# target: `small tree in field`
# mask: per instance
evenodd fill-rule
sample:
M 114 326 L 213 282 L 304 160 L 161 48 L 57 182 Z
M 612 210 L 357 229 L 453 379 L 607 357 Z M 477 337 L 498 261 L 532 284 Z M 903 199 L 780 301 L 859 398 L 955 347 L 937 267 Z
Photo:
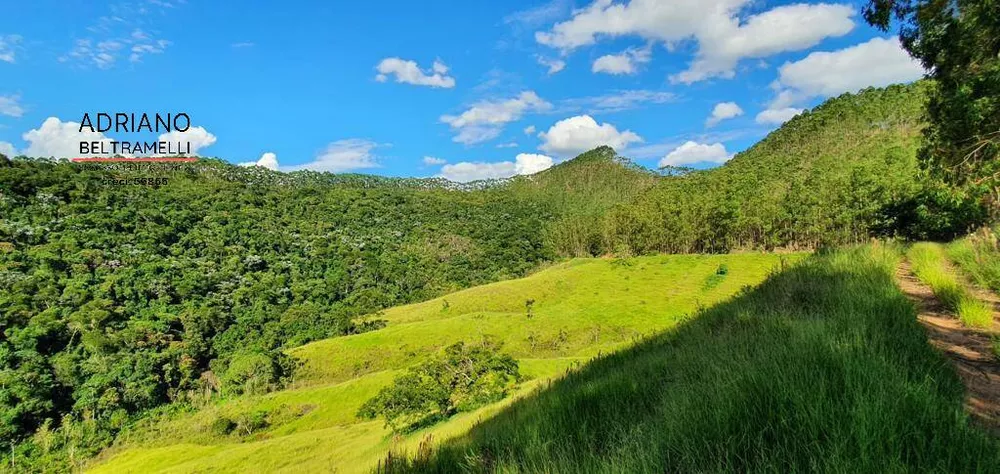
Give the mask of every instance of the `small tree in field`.
M 395 431 L 404 431 L 428 425 L 462 411 L 468 411 L 504 398 L 520 379 L 518 362 L 510 356 L 500 352 L 500 344 L 487 340 L 477 344 L 455 343 L 431 359 L 410 369 L 368 401 L 360 409 L 357 416 L 369 419 L 384 418 L 387 425 Z

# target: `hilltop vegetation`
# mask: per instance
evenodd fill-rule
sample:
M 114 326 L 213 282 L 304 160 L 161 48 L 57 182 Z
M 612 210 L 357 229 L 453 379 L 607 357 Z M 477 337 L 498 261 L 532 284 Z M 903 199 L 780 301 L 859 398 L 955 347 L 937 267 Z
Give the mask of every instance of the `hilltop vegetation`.
M 916 157 L 921 129 L 924 99 L 930 83 L 920 82 L 842 95 L 796 117 L 720 168 L 665 178 L 635 201 L 617 205 L 606 219 L 606 249 L 627 248 L 637 253 L 659 252 L 725 252 L 733 249 L 790 247 L 806 248 L 862 241 L 874 235 L 920 238 L 941 238 L 955 235 L 983 217 L 981 209 L 974 200 L 939 185 L 920 174 Z
M 256 395 L 292 384 L 331 383 L 382 370 L 401 369 L 464 335 L 456 320 L 425 322 L 418 348 L 402 351 L 386 344 L 400 334 L 380 311 L 485 283 L 518 277 L 563 257 L 615 254 L 622 257 L 659 252 L 726 252 L 739 249 L 812 248 L 867 240 L 873 236 L 946 236 L 961 232 L 984 217 L 976 198 L 936 185 L 922 174 L 915 161 L 926 82 L 842 95 L 796 118 L 720 168 L 666 177 L 634 165 L 604 146 L 535 175 L 462 185 L 431 179 L 403 179 L 301 172 L 287 174 L 205 160 L 186 170 L 169 173 L 169 184 L 156 187 L 105 186 L 100 180 L 118 174 L 50 160 L 0 159 L 0 363 L 0 443 L 16 443 L 15 458 L 63 470 L 95 453 L 150 412 L 165 405 L 194 406 L 243 395 Z M 573 331 L 538 323 L 506 346 L 519 359 L 544 348 L 581 345 L 596 320 Z M 319 347 L 352 358 L 352 365 L 318 364 L 308 354 Z M 581 293 L 579 302 L 601 303 Z

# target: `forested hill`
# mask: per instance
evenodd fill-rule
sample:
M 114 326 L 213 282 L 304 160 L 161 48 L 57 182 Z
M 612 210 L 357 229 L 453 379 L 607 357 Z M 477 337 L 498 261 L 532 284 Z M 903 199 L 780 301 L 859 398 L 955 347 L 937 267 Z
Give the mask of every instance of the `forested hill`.
M 684 252 L 817 245 L 867 239 L 872 234 L 958 231 L 978 217 L 977 208 L 924 182 L 918 175 L 915 157 L 925 83 L 842 96 L 796 118 L 721 168 L 668 177 L 634 166 L 605 146 L 533 176 L 463 185 L 442 181 L 301 172 L 286 174 L 206 160 L 185 171 L 163 173 L 169 183 L 161 186 L 110 186 L 103 180 L 114 175 L 149 176 L 149 172 L 111 173 L 64 162 L 0 158 L 0 343 L 0 445 L 18 444 L 19 455 L 56 470 L 70 451 L 79 461 L 109 443 L 117 431 L 156 406 L 279 386 L 293 374 L 293 364 L 283 351 L 311 340 L 377 329 L 381 309 L 437 296 L 461 288 L 524 274 L 540 264 L 563 256 L 613 253 Z M 39 444 L 38 430 L 54 438 Z
M 898 85 L 838 96 L 790 120 L 757 144 L 716 169 L 666 177 L 637 199 L 617 206 L 603 221 L 605 249 L 627 249 L 633 252 L 721 252 L 737 249 L 788 247 L 807 248 L 866 240 L 870 235 L 903 235 L 923 238 L 953 236 L 984 217 L 978 203 L 931 181 L 919 171 L 916 157 L 923 121 L 923 107 L 930 83 L 923 81 L 908 85 Z

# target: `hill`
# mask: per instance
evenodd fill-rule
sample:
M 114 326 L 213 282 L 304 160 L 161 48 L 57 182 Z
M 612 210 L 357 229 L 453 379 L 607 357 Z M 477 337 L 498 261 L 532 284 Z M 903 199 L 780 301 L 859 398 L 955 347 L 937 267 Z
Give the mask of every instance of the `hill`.
M 397 330 L 381 310 L 428 300 L 465 288 L 523 276 L 567 256 L 613 255 L 624 257 L 662 252 L 726 252 L 739 249 L 812 248 L 867 240 L 873 236 L 949 235 L 982 218 L 973 202 L 937 187 L 921 175 L 914 159 L 925 83 L 841 95 L 794 119 L 720 168 L 666 177 L 634 165 L 606 146 L 535 175 L 461 185 L 436 179 L 407 179 L 308 172 L 280 173 L 209 160 L 178 170 L 112 171 L 56 161 L 21 158 L 0 161 L 0 343 L 0 442 L 14 446 L 14 462 L 65 471 L 112 444 L 121 431 L 143 424 L 150 414 L 252 396 L 291 386 L 334 383 L 377 370 L 399 370 L 445 342 L 467 335 L 457 320 L 424 322 L 423 344 L 412 354 L 367 352 L 366 348 L 385 346 Z M 356 355 L 352 367 L 309 363 L 297 370 L 296 356 L 324 345 Z M 151 175 L 169 177 L 168 184 L 153 186 L 108 186 L 108 177 Z M 560 333 L 551 327 L 537 337 L 583 338 L 593 320 Z M 508 342 L 518 358 L 538 358 L 521 342 Z
M 801 259 L 800 255 L 743 254 L 722 256 L 669 256 L 641 257 L 627 260 L 577 259 L 548 268 L 527 278 L 472 288 L 422 303 L 389 309 L 380 314 L 387 326 L 377 331 L 314 342 L 288 352 L 304 364 L 294 387 L 262 396 L 234 398 L 213 403 L 192 412 L 170 413 L 120 436 L 118 445 L 104 456 L 108 461 L 93 467 L 89 472 L 243 472 L 258 470 L 296 472 L 326 470 L 361 473 L 374 466 L 391 447 L 415 449 L 427 435 L 438 441 L 465 432 L 471 425 L 504 407 L 509 400 L 457 416 L 442 424 L 394 439 L 382 421 L 365 421 L 354 417 L 359 405 L 392 380 L 393 375 L 453 342 L 491 337 L 504 343 L 503 349 L 517 358 L 528 378 L 516 396 L 527 396 L 533 389 L 601 353 L 607 353 L 679 324 L 694 315 L 699 307 L 726 299 L 744 287 L 758 283 L 768 272 Z M 214 431 L 220 419 L 238 420 L 258 412 L 267 421 L 252 434 Z M 529 313 L 524 303 L 534 301 Z
M 744 248 L 808 248 L 864 241 L 872 235 L 945 238 L 959 234 L 984 217 L 978 206 L 963 196 L 951 194 L 919 172 L 916 157 L 929 82 L 922 81 L 908 85 L 898 85 L 839 96 L 797 116 L 721 167 L 665 178 L 635 200 L 618 206 L 605 218 L 605 249 L 627 248 L 636 253 L 658 252 L 720 252 Z
M 818 254 L 730 300 L 710 308 L 698 317 L 628 349 L 590 363 L 530 397 L 523 398 L 437 450 L 409 451 L 414 460 L 398 454 L 386 458 L 385 472 L 828 472 L 997 472 L 1000 465 L 1000 441 L 972 424 L 963 408 L 963 387 L 942 354 L 931 346 L 914 315 L 914 306 L 897 288 L 894 277 L 901 254 L 898 247 L 869 246 Z

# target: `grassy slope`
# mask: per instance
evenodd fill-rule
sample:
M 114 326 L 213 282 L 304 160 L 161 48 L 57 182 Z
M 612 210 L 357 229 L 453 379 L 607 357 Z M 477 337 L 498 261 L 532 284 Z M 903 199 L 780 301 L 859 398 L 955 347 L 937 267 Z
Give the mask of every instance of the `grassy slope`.
M 969 425 L 962 408 L 962 386 L 945 360 L 928 345 L 910 303 L 897 289 L 892 276 L 900 254 L 893 248 L 861 248 L 812 258 L 673 331 L 628 350 L 598 360 L 478 426 L 417 467 L 420 472 L 819 472 L 1000 472 L 1000 443 Z
M 520 359 L 523 371 L 534 379 L 522 388 L 520 396 L 594 355 L 628 345 L 638 337 L 671 328 L 702 306 L 718 303 L 746 286 L 757 284 L 784 259 L 794 263 L 801 255 L 740 254 L 713 256 L 688 255 L 644 257 L 625 260 L 577 259 L 548 268 L 527 278 L 481 286 L 422 303 L 390 309 L 382 313 L 389 325 L 379 331 L 315 342 L 291 351 L 304 362 L 296 387 L 261 397 L 228 399 L 194 412 L 166 415 L 120 438 L 118 444 L 90 472 L 244 472 L 251 470 L 299 472 L 365 470 L 383 456 L 392 443 L 381 422 L 359 422 L 353 416 L 359 405 L 392 379 L 393 371 L 406 367 L 451 342 L 492 335 L 505 342 L 505 349 Z M 398 447 L 413 449 L 428 434 L 439 440 L 463 434 L 477 421 L 510 403 L 510 399 L 406 437 Z M 232 418 L 263 409 L 275 420 L 267 429 L 247 437 L 214 435 L 210 426 L 221 416 Z M 532 318 L 527 316 L 525 301 L 533 298 Z M 725 277 L 716 275 L 722 263 L 729 269 Z

